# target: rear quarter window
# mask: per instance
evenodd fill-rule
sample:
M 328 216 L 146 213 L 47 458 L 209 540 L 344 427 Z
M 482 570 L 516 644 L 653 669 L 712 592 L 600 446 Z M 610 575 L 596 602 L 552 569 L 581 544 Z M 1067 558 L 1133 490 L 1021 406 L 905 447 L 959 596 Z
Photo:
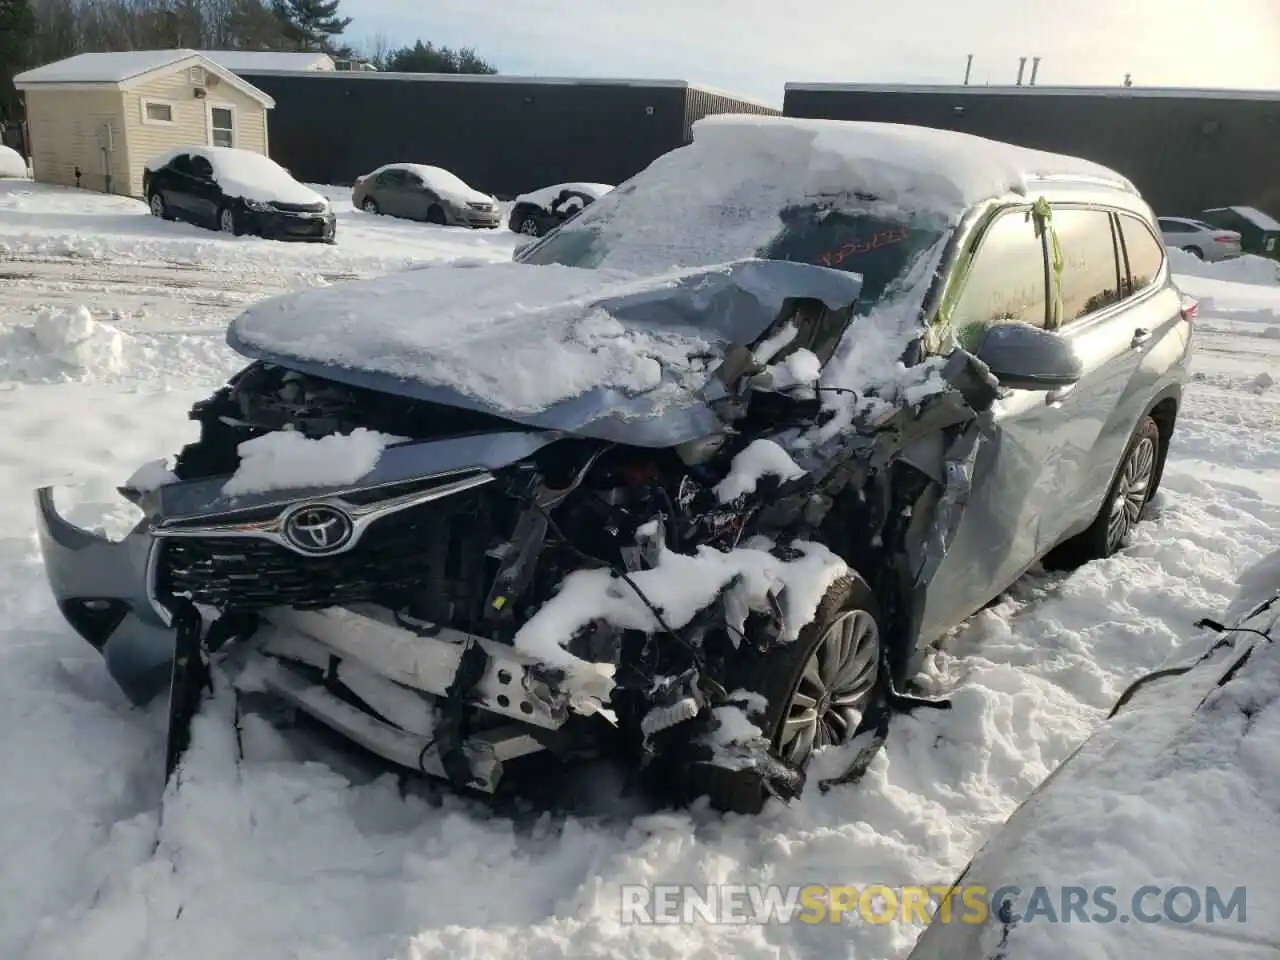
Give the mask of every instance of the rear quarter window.
M 1142 220 L 1129 214 L 1118 214 L 1124 248 L 1128 277 L 1124 292 L 1127 297 L 1141 292 L 1153 285 L 1164 261 L 1164 246 Z

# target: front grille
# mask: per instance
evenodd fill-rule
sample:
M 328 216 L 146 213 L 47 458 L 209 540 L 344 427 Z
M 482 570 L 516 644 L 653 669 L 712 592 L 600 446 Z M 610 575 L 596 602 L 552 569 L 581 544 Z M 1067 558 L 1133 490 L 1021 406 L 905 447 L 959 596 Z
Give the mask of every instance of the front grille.
M 321 203 L 289 203 L 276 201 L 271 204 L 277 209 L 283 212 L 300 213 L 322 213 L 325 209 L 325 204 Z
M 493 207 L 491 203 L 475 202 L 468 202 L 467 205 L 471 210 L 489 212 L 493 211 Z
M 417 617 L 443 623 L 474 622 L 488 590 L 487 553 L 498 529 L 507 529 L 507 501 L 491 490 L 475 490 L 393 514 L 373 523 L 351 551 L 327 557 L 306 557 L 270 542 L 251 538 L 176 538 L 159 541 L 156 586 L 160 599 L 178 595 L 225 610 L 259 610 L 280 606 L 310 609 L 361 602 L 377 602 L 394 608 L 409 607 Z

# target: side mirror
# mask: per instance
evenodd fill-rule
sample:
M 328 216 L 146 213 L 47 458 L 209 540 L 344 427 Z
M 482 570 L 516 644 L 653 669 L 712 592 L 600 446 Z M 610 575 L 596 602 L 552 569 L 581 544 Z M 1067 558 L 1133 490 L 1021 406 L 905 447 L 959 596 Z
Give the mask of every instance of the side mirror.
M 976 355 L 990 370 L 1003 388 L 1046 391 L 1074 385 L 1083 376 L 1083 366 L 1068 341 L 1049 331 L 1021 323 L 999 323 L 988 329 Z

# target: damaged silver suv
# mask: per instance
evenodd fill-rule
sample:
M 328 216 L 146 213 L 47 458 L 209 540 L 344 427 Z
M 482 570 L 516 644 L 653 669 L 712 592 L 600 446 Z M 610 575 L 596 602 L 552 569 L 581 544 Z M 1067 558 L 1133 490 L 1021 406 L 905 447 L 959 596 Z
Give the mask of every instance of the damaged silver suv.
M 506 263 L 437 265 L 285 296 L 255 305 L 231 324 L 227 340 L 250 364 L 191 412 L 200 434 L 170 462 L 150 465 L 119 489 L 140 511 L 136 526 L 119 541 L 70 524 L 47 487 L 36 493 L 45 567 L 60 609 L 137 704 L 169 691 L 170 773 L 180 761 L 191 718 L 209 687 L 264 691 L 395 764 L 485 792 L 549 763 L 614 751 L 670 796 L 748 812 L 799 793 L 816 749 L 858 741 L 844 781 L 859 776 L 898 710 L 945 705 L 907 692 L 919 653 L 1039 562 L 1074 565 L 1120 551 L 1158 486 L 1187 374 L 1195 305 L 1176 291 L 1151 210 L 1130 182 L 1104 167 L 955 133 L 900 126 L 733 116 L 700 120 L 693 139 Z

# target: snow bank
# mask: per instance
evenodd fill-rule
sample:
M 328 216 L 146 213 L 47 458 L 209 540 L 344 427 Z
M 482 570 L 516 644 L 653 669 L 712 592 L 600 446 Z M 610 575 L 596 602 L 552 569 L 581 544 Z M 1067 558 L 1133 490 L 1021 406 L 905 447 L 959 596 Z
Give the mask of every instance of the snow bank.
M 0 370 L 16 380 L 36 381 L 118 375 L 124 368 L 125 335 L 113 326 L 96 321 L 86 306 L 81 305 L 74 308 L 46 307 L 40 309 L 33 324 L 12 327 L 0 336 Z
M 16 151 L 6 145 L 0 144 L 0 178 L 7 178 L 26 179 L 29 175 L 28 167 L 24 158 Z
M 237 470 L 223 486 L 222 492 L 229 496 L 273 490 L 346 485 L 355 483 L 373 470 L 386 447 L 405 439 L 357 427 L 349 435 L 335 434 L 316 439 L 309 438 L 295 431 L 277 431 L 240 443 L 237 448 L 241 461 Z
M 1169 247 L 1167 251 L 1171 272 L 1177 275 L 1193 276 L 1233 282 L 1260 284 L 1280 284 L 1280 262 L 1248 253 L 1235 258 L 1209 263 L 1180 249 Z

